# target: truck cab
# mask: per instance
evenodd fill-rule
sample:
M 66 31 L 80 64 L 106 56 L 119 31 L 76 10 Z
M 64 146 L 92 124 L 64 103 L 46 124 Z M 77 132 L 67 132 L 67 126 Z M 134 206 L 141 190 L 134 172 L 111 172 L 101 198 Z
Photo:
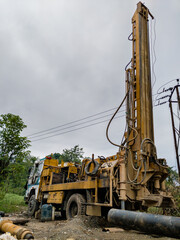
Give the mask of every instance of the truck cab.
M 25 188 L 26 190 L 24 199 L 25 201 L 28 205 L 28 214 L 31 216 L 35 214 L 33 213 L 37 210 L 38 206 L 37 202 L 37 198 L 39 187 L 40 178 L 42 170 L 43 170 L 44 162 L 45 158 L 43 158 L 35 161 L 34 165 L 29 169 L 29 175 Z

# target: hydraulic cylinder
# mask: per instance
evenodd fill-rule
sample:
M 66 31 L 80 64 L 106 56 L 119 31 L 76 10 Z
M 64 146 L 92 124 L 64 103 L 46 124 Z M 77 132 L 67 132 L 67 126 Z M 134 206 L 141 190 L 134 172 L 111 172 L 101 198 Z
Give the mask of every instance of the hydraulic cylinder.
M 32 233 L 28 230 L 27 229 L 20 226 L 15 225 L 12 221 L 8 220 L 3 220 L 1 221 L 0 222 L 0 231 L 4 232 L 8 232 L 12 235 L 17 237 L 17 239 L 34 239 L 34 237 Z

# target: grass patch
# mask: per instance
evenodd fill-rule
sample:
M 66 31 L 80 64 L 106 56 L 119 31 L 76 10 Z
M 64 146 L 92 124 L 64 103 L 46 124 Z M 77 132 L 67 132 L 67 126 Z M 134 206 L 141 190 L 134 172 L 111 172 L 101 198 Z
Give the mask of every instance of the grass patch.
M 10 193 L 6 193 L 3 199 L 0 200 L 0 211 L 4 211 L 5 213 L 18 212 L 22 210 L 25 206 L 24 197 L 22 196 L 18 196 L 20 195 Z
M 166 208 L 164 212 L 163 213 L 163 209 L 162 208 L 154 207 L 149 207 L 148 209 L 148 213 L 155 214 L 160 215 L 158 214 L 162 215 L 173 216 L 180 217 L 180 209 L 176 207 L 177 208 L 172 209 L 174 208 Z
M 148 209 L 148 213 L 155 214 L 157 214 L 160 215 L 158 214 L 163 215 L 163 209 L 162 208 L 154 207 L 149 207 Z

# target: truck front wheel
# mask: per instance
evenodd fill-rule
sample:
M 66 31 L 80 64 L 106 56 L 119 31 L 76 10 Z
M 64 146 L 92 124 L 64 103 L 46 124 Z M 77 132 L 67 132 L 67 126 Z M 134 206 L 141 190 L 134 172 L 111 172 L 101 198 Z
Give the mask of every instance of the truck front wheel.
M 28 216 L 34 216 L 35 212 L 37 211 L 39 206 L 38 203 L 35 198 L 35 197 L 34 193 L 33 196 L 32 194 L 28 202 Z
M 85 205 L 85 197 L 84 199 L 83 195 L 79 194 L 72 194 L 67 203 L 66 210 L 66 215 L 67 219 L 70 219 L 76 216 L 83 215 L 85 215 L 86 208 Z

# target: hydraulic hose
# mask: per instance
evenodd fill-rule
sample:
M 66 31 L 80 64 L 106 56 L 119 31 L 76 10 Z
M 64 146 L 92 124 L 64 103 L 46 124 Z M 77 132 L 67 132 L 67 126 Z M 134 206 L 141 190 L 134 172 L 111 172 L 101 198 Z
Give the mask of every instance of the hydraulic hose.
M 149 138 L 147 138 L 143 139 L 143 141 L 141 143 L 141 151 L 143 151 L 143 146 L 146 142 L 152 144 L 153 148 L 154 146 L 155 152 L 155 160 L 158 166 L 159 164 L 160 167 L 167 168 L 169 167 L 167 166 L 165 166 L 159 163 L 157 159 L 157 154 L 156 147 L 153 141 Z
M 111 123 L 115 116 L 118 112 L 122 106 L 125 100 L 128 95 L 129 91 L 129 88 L 127 92 L 126 93 L 126 94 L 121 103 L 111 118 L 107 126 L 106 131 L 106 135 L 107 139 L 111 144 L 120 148 L 127 148 L 125 146 L 114 143 L 110 140 L 109 135 L 109 128 Z

